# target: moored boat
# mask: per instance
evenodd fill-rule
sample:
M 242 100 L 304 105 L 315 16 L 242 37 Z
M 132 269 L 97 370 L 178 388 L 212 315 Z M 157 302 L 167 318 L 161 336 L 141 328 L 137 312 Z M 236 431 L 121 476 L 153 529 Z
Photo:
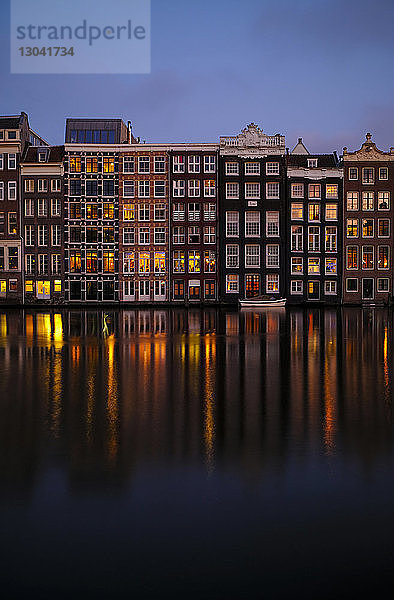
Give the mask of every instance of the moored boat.
M 285 307 L 286 303 L 286 298 L 279 298 L 279 299 L 263 297 L 254 297 L 246 299 L 239 300 L 240 306 L 243 308 L 249 307 L 254 308 L 260 308 L 281 307 Z

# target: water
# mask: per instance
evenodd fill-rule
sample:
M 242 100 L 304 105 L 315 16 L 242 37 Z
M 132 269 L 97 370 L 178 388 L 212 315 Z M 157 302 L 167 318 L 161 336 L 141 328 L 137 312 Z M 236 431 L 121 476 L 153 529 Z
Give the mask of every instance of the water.
M 0 311 L 0 586 L 6 597 L 73 598 L 129 597 L 138 598 L 326 598 L 381 597 L 392 583 L 394 544 L 393 312 L 382 309 L 370 310 L 353 308 L 340 310 L 298 309 L 240 313 L 229 310 L 108 311 L 108 336 L 103 336 L 103 312 L 86 310 Z

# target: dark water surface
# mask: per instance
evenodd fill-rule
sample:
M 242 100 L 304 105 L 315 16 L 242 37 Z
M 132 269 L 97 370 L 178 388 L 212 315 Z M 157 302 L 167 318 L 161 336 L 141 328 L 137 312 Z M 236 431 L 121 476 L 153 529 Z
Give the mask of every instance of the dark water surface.
M 383 309 L 279 310 L 241 313 L 223 310 L 109 311 L 109 336 L 102 336 L 102 311 L 0 311 L 0 586 L 5 598 L 224 598 L 315 598 L 392 597 L 394 556 L 393 312 Z

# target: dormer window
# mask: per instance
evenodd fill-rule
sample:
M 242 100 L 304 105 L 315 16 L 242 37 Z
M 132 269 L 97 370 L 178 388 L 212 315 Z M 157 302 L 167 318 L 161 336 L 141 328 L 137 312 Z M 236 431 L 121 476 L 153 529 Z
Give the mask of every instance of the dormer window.
M 2 130 L 0 130 L 0 141 L 3 141 L 4 139 L 4 131 Z
M 41 162 L 45 162 L 46 160 L 46 152 L 39 152 L 38 155 L 38 161 Z
M 14 131 L 8 131 L 7 136 L 9 141 L 10 140 L 16 140 L 17 136 L 16 133 L 18 132 Z
M 317 168 L 318 164 L 318 159 L 316 158 L 309 158 L 311 159 L 307 159 L 307 164 L 308 168 Z

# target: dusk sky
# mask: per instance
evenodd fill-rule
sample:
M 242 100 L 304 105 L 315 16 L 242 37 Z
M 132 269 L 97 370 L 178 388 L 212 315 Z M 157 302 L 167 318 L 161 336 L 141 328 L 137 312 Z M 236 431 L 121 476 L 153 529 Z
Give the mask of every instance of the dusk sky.
M 152 0 L 152 70 L 150 75 L 11 75 L 9 63 L 9 2 L 0 2 L 0 60 L 1 70 L 0 113 L 4 115 L 27 111 L 31 126 L 51 143 L 63 143 L 65 117 L 119 117 L 133 122 L 134 134 L 147 141 L 217 141 L 220 135 L 235 135 L 252 120 L 269 134 L 280 133 L 286 135 L 286 145 L 292 148 L 301 136 L 311 152 L 342 151 L 343 146 L 358 149 L 368 130 L 379 147 L 386 150 L 394 144 L 394 119 L 393 36 L 394 0 L 281 0 L 198 0 Z

